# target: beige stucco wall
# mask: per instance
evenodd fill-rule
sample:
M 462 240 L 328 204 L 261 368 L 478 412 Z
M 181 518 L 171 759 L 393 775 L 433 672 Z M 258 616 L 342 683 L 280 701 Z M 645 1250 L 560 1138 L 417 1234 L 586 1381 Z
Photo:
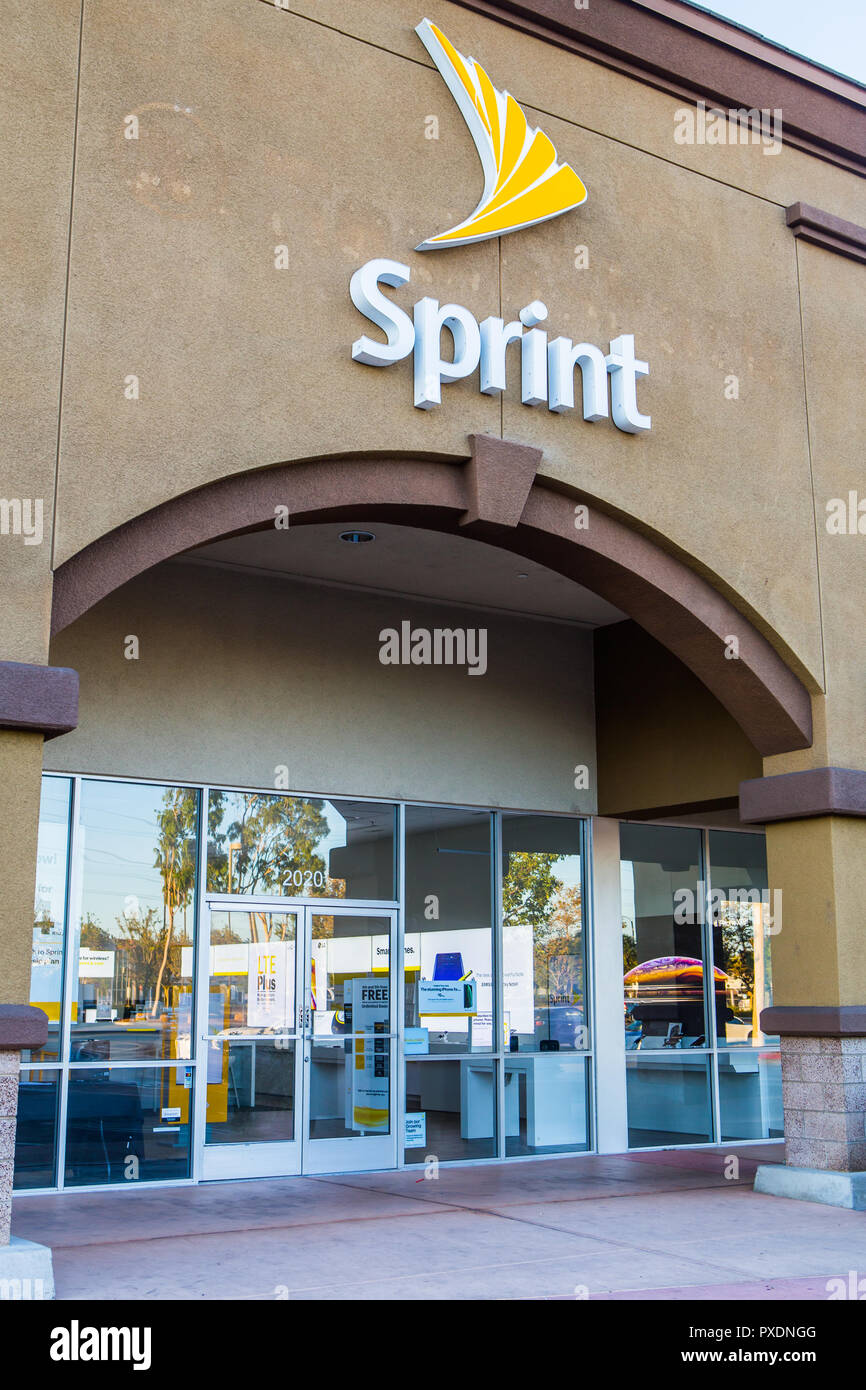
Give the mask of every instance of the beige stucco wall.
M 826 699 L 819 700 L 813 749 L 768 760 L 768 772 L 787 771 L 822 764 L 866 768 L 866 625 L 862 619 L 866 589 L 866 533 L 838 534 L 828 530 L 827 503 L 838 498 L 847 502 L 852 490 L 860 502 L 866 502 L 866 397 L 862 386 L 866 349 L 866 267 L 800 241 L 798 255 L 809 402 L 809 435 L 813 466 L 818 560 L 824 597 L 821 616 L 824 654 Z M 866 509 L 860 523 L 866 532 Z
M 412 30 L 420 15 L 404 0 L 373 6 L 235 4 L 233 0 L 145 0 L 130 12 L 93 0 L 85 17 L 55 559 L 63 561 L 97 536 L 164 499 L 234 471 L 314 454 L 355 449 L 465 453 L 469 430 L 501 432 L 545 448 L 541 472 L 599 499 L 680 550 L 751 615 L 814 687 L 823 672 L 794 239 L 784 225 L 783 205 L 797 197 L 866 218 L 861 181 L 789 147 L 769 157 L 757 146 L 681 146 L 674 142 L 676 99 L 455 6 L 442 4 L 436 19 L 518 96 L 588 183 L 589 201 L 579 212 L 506 240 L 423 257 L 412 246 L 470 210 L 480 185 L 477 160 L 455 105 Z M 393 296 L 406 308 L 424 293 L 465 303 L 479 317 L 544 297 L 552 330 L 606 345 L 613 333 L 632 331 L 653 372 L 639 396 L 655 422 L 650 436 L 626 438 L 614 426 L 522 407 L 515 378 L 504 402 L 480 396 L 474 379 L 447 386 L 441 407 L 425 413 L 412 407 L 409 362 L 381 371 L 351 362 L 349 344 L 367 326 L 347 297 L 349 276 L 365 260 L 382 254 L 407 261 L 413 281 Z M 123 140 L 124 115 L 141 112 L 141 139 Z M 274 269 L 274 245 L 290 247 L 290 269 Z M 124 399 L 124 377 L 139 376 L 140 400 Z M 589 247 L 589 269 L 574 269 L 575 245 Z M 439 140 L 424 139 L 426 116 L 439 119 Z M 725 399 L 725 378 L 739 377 L 739 400 Z
M 40 735 L 3 730 L 0 734 L 0 854 L 3 866 L 2 890 L 0 894 L 0 1004 L 20 1004 L 29 998 L 34 891 L 37 859 L 37 836 L 41 785 L 42 739 Z
M 29 504 L 32 545 L 21 533 L 0 534 L 0 661 L 43 663 L 47 660 L 51 601 L 51 544 L 61 371 L 80 7 L 78 0 L 57 0 L 49 6 L 34 6 L 27 0 L 7 0 L 2 9 L 4 41 L 0 49 L 0 222 L 0 290 L 3 319 L 0 354 L 0 498 Z M 28 996 L 42 741 L 40 735 L 0 731 L 0 853 L 4 870 L 0 895 L 0 1004 L 23 1002 Z M 41 540 L 37 525 L 38 505 L 42 508 Z
M 52 644 L 52 662 L 75 666 L 81 674 L 81 722 L 76 732 L 45 745 L 45 766 L 50 769 L 222 783 L 244 787 L 273 788 L 277 767 L 286 766 L 291 790 L 590 813 L 596 806 L 595 738 L 591 633 L 578 627 L 231 572 L 216 568 L 174 564 L 122 588 L 73 625 Z M 488 673 L 471 677 L 464 667 L 384 666 L 379 662 L 379 631 L 407 619 L 416 627 L 487 627 Z M 574 790 L 574 768 L 581 763 L 589 768 L 589 790 Z M 124 638 L 139 637 L 139 660 L 124 659 Z
M 736 800 L 741 780 L 761 776 L 762 760 L 734 720 L 708 690 L 681 662 L 632 621 L 599 628 L 594 635 L 594 648 L 600 814 L 613 816 L 725 799 Z
M 80 5 L 77 0 L 58 0 L 49 7 L 32 5 L 29 0 L 5 0 L 2 16 L 6 40 L 0 50 L 0 220 L 4 231 L 0 247 L 0 286 L 4 327 L 0 340 L 0 499 L 29 500 L 34 522 L 37 502 L 42 506 L 41 543 L 26 543 L 23 534 L 0 536 L 0 659 L 39 663 L 46 660 L 51 604 L 51 545 L 60 395 L 70 196 L 72 176 Z
M 780 929 L 773 943 L 774 1003 L 789 1005 L 862 1005 L 866 996 L 866 963 L 863 945 L 863 904 L 866 899 L 866 821 L 856 818 L 828 817 L 776 824 L 767 828 L 768 876 L 771 891 L 782 889 Z

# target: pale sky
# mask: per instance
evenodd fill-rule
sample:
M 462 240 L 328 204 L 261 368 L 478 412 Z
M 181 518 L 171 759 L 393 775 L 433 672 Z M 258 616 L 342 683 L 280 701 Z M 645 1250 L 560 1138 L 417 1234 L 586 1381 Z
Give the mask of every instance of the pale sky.
M 743 25 L 800 54 L 866 84 L 866 0 L 775 0 L 712 0 L 707 4 L 698 6 Z

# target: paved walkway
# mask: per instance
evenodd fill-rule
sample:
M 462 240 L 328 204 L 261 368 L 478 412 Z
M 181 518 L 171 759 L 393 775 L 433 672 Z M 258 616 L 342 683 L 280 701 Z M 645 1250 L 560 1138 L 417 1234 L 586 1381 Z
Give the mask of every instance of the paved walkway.
M 13 1233 L 53 1246 L 59 1299 L 571 1299 L 577 1298 L 827 1299 L 827 1279 L 866 1269 L 866 1214 L 755 1194 L 750 1188 L 758 1161 L 781 1161 L 782 1145 L 581 1158 L 440 1169 L 438 1180 L 425 1180 L 415 1171 L 332 1177 L 277 1179 L 117 1192 L 17 1197 L 13 1213 Z M 739 1179 L 724 1176 L 730 1154 L 739 1155 Z

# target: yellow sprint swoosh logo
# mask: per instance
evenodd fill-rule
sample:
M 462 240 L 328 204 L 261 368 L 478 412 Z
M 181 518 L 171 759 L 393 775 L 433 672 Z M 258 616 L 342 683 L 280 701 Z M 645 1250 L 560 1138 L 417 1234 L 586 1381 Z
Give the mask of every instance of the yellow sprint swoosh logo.
M 452 94 L 471 133 L 482 164 L 485 184 L 480 202 L 469 218 L 447 231 L 431 237 L 415 248 L 419 251 L 458 246 L 499 236 L 548 220 L 576 208 L 586 200 L 588 190 L 570 165 L 558 161 L 554 145 L 541 130 L 529 126 L 521 107 L 510 94 L 494 87 L 485 69 L 473 59 L 462 56 L 439 28 L 425 18 L 415 29 Z

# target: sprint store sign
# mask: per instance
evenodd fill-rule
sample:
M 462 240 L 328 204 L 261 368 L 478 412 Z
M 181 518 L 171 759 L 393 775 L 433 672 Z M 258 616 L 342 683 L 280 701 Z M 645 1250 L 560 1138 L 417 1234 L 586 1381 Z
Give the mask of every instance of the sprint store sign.
M 523 307 L 512 322 L 492 315 L 479 322 L 466 307 L 425 296 L 414 304 L 412 317 L 390 299 L 380 287 L 398 288 L 410 282 L 411 268 L 395 259 L 375 258 L 358 269 L 350 280 L 350 296 L 357 310 L 385 335 L 385 341 L 362 334 L 352 345 L 352 359 L 367 366 L 386 367 L 413 356 L 415 407 L 429 411 L 441 402 L 441 386 L 469 376 L 478 369 L 480 392 L 495 396 L 506 390 L 506 350 L 511 343 L 519 343 L 521 398 L 525 406 L 545 405 L 556 414 L 575 410 L 574 367 L 581 367 L 581 411 L 585 421 L 596 422 L 609 418 L 623 432 L 633 434 L 649 431 L 652 417 L 639 411 L 636 382 L 649 373 L 649 364 L 636 358 L 633 334 L 621 334 L 610 340 L 607 354 L 593 344 L 559 336 L 552 338 L 539 325 L 548 319 L 548 307 L 538 299 Z M 541 130 L 530 126 L 521 107 L 509 93 L 496 89 L 482 65 L 458 52 L 439 28 L 426 19 L 415 29 L 451 92 L 472 137 L 481 162 L 485 185 L 477 208 L 462 222 L 423 241 L 415 250 L 426 252 L 458 247 L 513 233 L 573 211 L 586 200 L 587 190 L 574 169 L 558 160 L 555 146 Z M 442 331 L 447 329 L 452 341 L 452 357 L 442 357 Z

